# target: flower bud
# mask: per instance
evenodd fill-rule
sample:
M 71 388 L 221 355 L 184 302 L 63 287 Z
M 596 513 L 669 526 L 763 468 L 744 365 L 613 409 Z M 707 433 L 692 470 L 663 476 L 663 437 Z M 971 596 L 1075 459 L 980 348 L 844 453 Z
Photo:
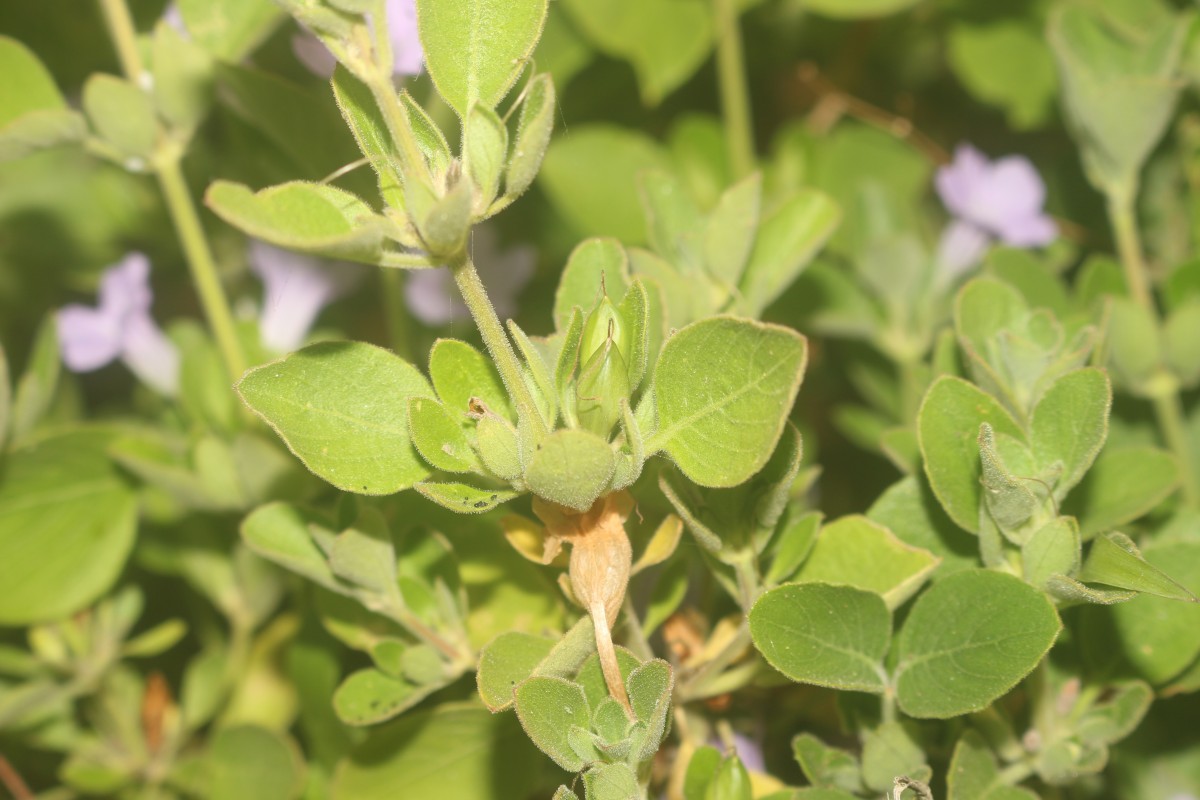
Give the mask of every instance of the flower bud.
M 585 365 L 579 376 L 576 387 L 576 414 L 582 428 L 606 440 L 620 416 L 620 401 L 629 399 L 631 389 L 626 365 L 619 349 L 610 339 L 602 345 Z
M 706 800 L 752 800 L 752 791 L 750 777 L 746 769 L 736 754 L 731 754 L 724 759 L 718 767 L 706 794 Z
M 606 295 L 587 316 L 581 336 L 579 356 L 580 363 L 586 365 L 600 349 L 610 342 L 616 347 L 622 357 L 630 351 L 630 332 L 615 306 Z

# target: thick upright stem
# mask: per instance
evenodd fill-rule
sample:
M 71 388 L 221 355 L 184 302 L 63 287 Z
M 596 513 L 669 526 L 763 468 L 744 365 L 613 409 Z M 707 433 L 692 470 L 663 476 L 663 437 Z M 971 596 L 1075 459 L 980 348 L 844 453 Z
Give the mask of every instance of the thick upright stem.
M 146 72 L 137 47 L 136 32 L 130 12 L 125 0 L 99 0 L 105 19 L 124 74 L 136 84 L 145 86 Z
M 1157 312 L 1150 290 L 1148 270 L 1144 257 L 1135 215 L 1136 181 L 1130 180 L 1127 186 L 1111 189 L 1108 194 L 1108 210 L 1127 284 L 1133 299 L 1156 320 Z M 1154 394 L 1154 405 L 1158 424 L 1164 440 L 1179 462 L 1183 497 L 1186 503 L 1193 508 L 1200 507 L 1200 477 L 1187 433 L 1184 413 L 1178 387 L 1173 383 Z
M 247 362 L 238 339 L 228 300 L 220 280 L 213 255 L 177 159 L 170 159 L 157 166 L 157 175 L 173 222 L 187 261 L 193 282 L 209 325 L 213 332 L 227 370 L 232 380 L 237 381 L 247 369 Z
M 754 139 L 738 13 L 735 0 L 713 0 L 713 9 L 717 32 L 717 60 L 720 95 L 730 161 L 735 179 L 741 179 L 753 171 L 755 164 Z
M 532 426 L 540 433 L 547 433 L 546 423 L 542 418 L 532 393 L 525 379 L 521 365 L 469 256 L 465 252 L 460 261 L 451 266 L 457 286 L 474 320 L 484 342 L 516 407 L 521 421 Z

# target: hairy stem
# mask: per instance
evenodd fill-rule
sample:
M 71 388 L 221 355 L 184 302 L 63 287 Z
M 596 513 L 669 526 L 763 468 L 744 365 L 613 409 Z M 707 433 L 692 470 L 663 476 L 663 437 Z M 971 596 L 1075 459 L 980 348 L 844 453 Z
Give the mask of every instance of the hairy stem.
M 755 164 L 754 139 L 738 13 L 735 0 L 713 0 L 713 10 L 717 32 L 717 61 L 720 96 L 730 160 L 735 180 L 744 178 L 753 171 Z
M 216 340 L 228 373 L 234 382 L 246 371 L 247 363 L 238 340 L 228 302 L 219 278 L 211 250 L 180 166 L 179 154 L 173 153 L 153 159 L 153 166 L 179 239 L 207 320 Z M 137 85 L 145 85 L 147 74 L 138 52 L 136 31 L 125 0 L 99 0 L 111 37 L 126 77 Z
M 532 426 L 540 434 L 547 433 L 547 428 L 524 376 L 521 365 L 502 325 L 487 295 L 486 291 L 468 254 L 464 252 L 459 261 L 451 266 L 456 284 L 474 320 L 486 346 L 516 407 L 521 421 Z
M 1131 180 L 1125 185 L 1108 191 L 1108 211 L 1127 285 L 1134 300 L 1154 318 L 1158 316 L 1150 289 L 1147 264 L 1144 257 L 1135 215 L 1136 181 Z M 1179 462 L 1183 497 L 1187 505 L 1200 508 L 1200 485 L 1195 460 L 1186 430 L 1184 414 L 1178 386 L 1173 382 L 1154 393 L 1154 407 L 1159 428 L 1165 442 Z

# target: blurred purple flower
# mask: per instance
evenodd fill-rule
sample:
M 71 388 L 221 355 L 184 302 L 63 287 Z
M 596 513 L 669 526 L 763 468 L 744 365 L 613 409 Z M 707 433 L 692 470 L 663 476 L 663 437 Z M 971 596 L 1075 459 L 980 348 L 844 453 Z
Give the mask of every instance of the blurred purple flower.
M 953 163 L 939 169 L 936 178 L 936 187 L 941 200 L 955 218 L 943 233 L 939 246 L 938 261 L 942 272 L 952 280 L 979 260 L 993 239 L 1014 247 L 1027 248 L 1048 245 L 1057 237 L 1056 224 L 1042 210 L 1045 198 L 1044 184 L 1032 164 L 1022 156 L 1010 156 L 991 162 L 971 145 L 961 145 L 956 149 Z
M 191 40 L 191 35 L 187 28 L 181 12 L 176 2 L 170 2 L 164 10 L 162 18 L 165 23 L 179 33 L 184 39 Z
M 386 24 L 393 54 L 393 74 L 400 76 L 412 76 L 421 73 L 424 58 L 418 34 L 415 0 L 385 0 Z M 306 32 L 292 37 L 292 49 L 297 59 L 316 75 L 327 79 L 332 76 L 336 63 L 334 57 L 317 38 Z
M 317 258 L 277 247 L 257 240 L 251 240 L 249 254 L 249 265 L 264 284 L 264 296 L 260 322 L 260 334 L 263 345 L 276 352 L 290 352 L 301 345 L 322 309 L 352 288 L 362 276 L 362 268 L 355 264 L 341 263 L 327 267 Z
M 517 311 L 517 297 L 533 275 L 536 264 L 536 249 L 530 246 L 515 247 L 500 253 L 494 230 L 486 225 L 475 229 L 472 240 L 472 252 L 477 270 L 498 316 L 502 319 L 514 317 Z M 441 268 L 415 270 L 408 274 L 405 289 L 407 305 L 416 318 L 427 325 L 434 326 L 470 319 L 469 311 L 458 293 L 449 270 Z
M 62 357 L 67 368 L 75 372 L 88 372 L 96 370 L 119 358 L 145 383 L 163 394 L 172 395 L 178 390 L 180 358 L 177 350 L 148 313 L 154 297 L 148 281 L 150 265 L 145 255 L 134 252 L 106 270 L 101 280 L 97 307 L 70 304 L 57 312 L 56 321 Z

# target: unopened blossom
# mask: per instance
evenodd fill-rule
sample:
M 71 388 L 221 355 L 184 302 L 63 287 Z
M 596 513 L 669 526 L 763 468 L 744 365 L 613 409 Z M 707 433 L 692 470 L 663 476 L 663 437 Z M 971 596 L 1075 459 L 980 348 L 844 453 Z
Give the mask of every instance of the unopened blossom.
M 264 297 L 259 321 L 261 341 L 265 347 L 276 352 L 287 352 L 297 349 L 303 342 L 321 311 L 329 304 L 352 288 L 363 273 L 359 265 L 342 263 L 328 266 L 315 257 L 280 248 L 254 239 L 250 244 L 249 265 L 264 285 Z
M 482 225 L 472 233 L 472 254 L 476 269 L 498 316 L 502 319 L 514 317 L 517 311 L 517 299 L 521 291 L 532 277 L 536 267 L 536 250 L 529 246 L 518 246 L 499 253 L 494 229 Z M 412 271 L 408 274 L 405 289 L 407 305 L 415 317 L 427 325 L 436 326 L 470 319 L 470 313 L 457 291 L 450 270 L 441 268 Z
M 1008 156 L 992 162 L 971 145 L 959 145 L 952 163 L 938 170 L 935 186 L 941 199 L 954 218 L 941 237 L 938 253 L 939 271 L 951 280 L 976 263 L 994 240 L 1012 247 L 1027 248 L 1044 246 L 1053 242 L 1057 235 L 1056 223 L 1044 212 L 1045 186 L 1031 162 L 1022 156 Z
M 69 370 L 82 373 L 97 370 L 118 359 L 124 362 L 139 379 L 161 393 L 172 396 L 178 390 L 180 359 L 178 351 L 149 315 L 153 294 L 148 281 L 150 266 L 145 255 L 134 252 L 106 270 L 102 277 L 96 306 L 72 304 L 60 309 L 55 316 L 62 359 Z
M 424 58 L 418 34 L 415 0 L 385 0 L 386 23 L 393 56 L 393 74 L 399 76 L 412 76 L 421 73 Z M 337 61 L 318 38 L 306 32 L 292 37 L 293 54 L 314 74 L 327 79 L 332 77 Z

